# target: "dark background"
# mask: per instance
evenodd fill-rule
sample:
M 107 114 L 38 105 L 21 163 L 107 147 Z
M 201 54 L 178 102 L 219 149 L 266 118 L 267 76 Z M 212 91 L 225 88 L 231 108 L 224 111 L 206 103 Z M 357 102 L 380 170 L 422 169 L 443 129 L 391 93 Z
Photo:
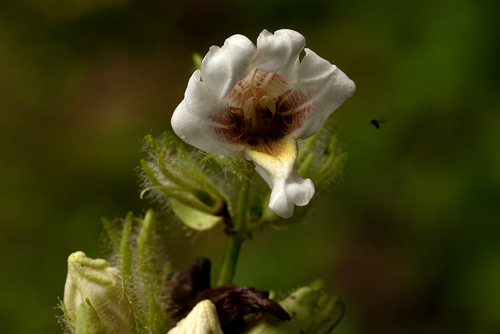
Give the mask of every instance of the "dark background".
M 0 328 L 2 333 L 60 333 L 55 306 L 63 295 L 68 254 L 80 250 L 93 258 L 105 257 L 100 217 L 124 217 L 129 210 L 141 215 L 151 204 L 139 198 L 139 183 L 134 170 L 139 164 L 143 136 L 170 130 L 170 115 L 181 99 L 192 69 L 191 52 L 205 53 L 211 45 L 221 45 L 232 33 L 246 34 L 253 42 L 264 28 L 272 31 L 287 27 L 301 32 L 307 38 L 307 46 L 342 69 L 357 85 L 357 92 L 332 115 L 341 144 L 349 156 L 341 181 L 331 186 L 331 192 L 318 198 L 305 220 L 284 231 L 265 230 L 244 245 L 235 283 L 275 290 L 281 295 L 321 277 L 330 293 L 339 293 L 348 310 L 336 333 L 499 333 L 500 329 L 500 107 L 499 83 L 500 31 L 495 25 L 500 9 L 493 1 L 454 0 L 422 1 L 392 0 L 351 1 L 303 0 L 208 1 L 110 0 L 1 0 L 0 5 L 0 299 Z M 219 230 L 193 234 L 161 214 L 170 236 L 167 246 L 174 268 L 182 268 L 198 255 L 210 256 L 217 271 L 226 239 Z M 379 130 L 370 124 L 370 119 L 386 119 Z

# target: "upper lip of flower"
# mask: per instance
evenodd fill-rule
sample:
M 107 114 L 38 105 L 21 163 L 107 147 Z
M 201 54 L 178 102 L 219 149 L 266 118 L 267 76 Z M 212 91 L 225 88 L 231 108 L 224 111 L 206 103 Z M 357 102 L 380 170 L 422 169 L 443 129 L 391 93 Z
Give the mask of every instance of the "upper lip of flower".
M 174 112 L 172 119 L 172 126 L 175 133 L 186 142 L 209 153 L 221 156 L 229 156 L 244 152 L 249 157 L 248 151 L 257 151 L 273 157 L 285 156 L 289 159 L 296 159 L 296 155 L 282 154 L 285 146 L 296 139 L 310 137 L 321 129 L 326 118 L 349 97 L 355 92 L 355 84 L 342 71 L 306 48 L 304 58 L 299 62 L 299 55 L 305 45 L 305 38 L 300 34 L 292 30 L 282 29 L 272 34 L 265 30 L 259 35 L 256 47 L 247 37 L 240 35 L 234 35 L 228 38 L 222 47 L 212 46 L 202 62 L 201 69 L 194 72 L 189 81 L 184 99 Z M 286 173 L 285 178 L 289 178 L 294 171 Z M 272 179 L 277 176 L 271 173 L 267 179 Z

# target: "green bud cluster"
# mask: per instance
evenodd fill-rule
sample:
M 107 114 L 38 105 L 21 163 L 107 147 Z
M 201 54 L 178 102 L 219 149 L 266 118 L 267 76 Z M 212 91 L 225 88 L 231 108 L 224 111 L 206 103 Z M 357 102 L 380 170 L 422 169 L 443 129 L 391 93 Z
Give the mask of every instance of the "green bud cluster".
M 231 206 L 228 197 L 222 187 L 204 172 L 200 165 L 200 162 L 195 160 L 188 149 L 173 134 L 165 133 L 157 139 L 149 135 L 145 137 L 148 146 L 149 158 L 141 160 L 141 165 L 146 177 L 144 182 L 145 188 L 143 193 L 150 190 L 159 191 L 167 196 L 170 205 L 173 211 L 182 222 L 193 229 L 202 230 L 208 229 L 220 222 L 231 212 Z
M 116 230 L 110 221 L 103 219 L 103 224 L 112 242 L 113 256 L 116 266 L 112 266 L 104 259 L 90 259 L 82 252 L 73 253 L 68 260 L 68 276 L 66 284 L 64 300 L 61 304 L 70 333 L 81 334 L 165 334 L 171 326 L 167 310 L 168 304 L 166 288 L 166 282 L 170 272 L 169 264 L 163 258 L 156 231 L 156 220 L 153 211 L 149 210 L 143 218 L 134 217 L 131 212 L 127 215 L 120 230 Z
M 313 182 L 315 186 L 317 194 L 325 190 L 326 187 L 341 174 L 342 169 L 347 160 L 348 153 L 340 153 L 336 136 L 329 128 L 329 123 L 326 123 L 324 128 L 319 132 L 313 136 L 305 140 L 299 141 L 299 146 L 297 162 L 297 170 L 298 174 L 305 178 L 310 178 Z

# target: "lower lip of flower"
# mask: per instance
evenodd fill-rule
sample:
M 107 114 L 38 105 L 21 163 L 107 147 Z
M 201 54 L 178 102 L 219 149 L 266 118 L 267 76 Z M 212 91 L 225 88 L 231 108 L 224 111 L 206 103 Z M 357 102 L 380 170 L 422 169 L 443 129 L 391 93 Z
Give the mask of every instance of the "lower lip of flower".
M 228 102 L 228 110 L 232 119 L 230 128 L 224 130 L 224 136 L 230 141 L 248 146 L 254 150 L 269 153 L 275 152 L 281 145 L 280 144 L 292 130 L 299 128 L 312 109 L 313 105 L 307 102 L 313 94 L 295 91 L 290 89 L 285 79 L 278 74 L 255 70 L 238 82 L 229 95 Z

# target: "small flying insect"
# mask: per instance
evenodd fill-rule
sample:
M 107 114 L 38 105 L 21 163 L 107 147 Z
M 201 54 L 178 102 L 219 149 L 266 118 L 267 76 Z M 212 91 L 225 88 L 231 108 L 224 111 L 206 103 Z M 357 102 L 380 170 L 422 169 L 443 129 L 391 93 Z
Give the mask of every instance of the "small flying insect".
M 370 121 L 371 124 L 378 129 L 380 129 L 380 124 L 388 122 L 387 120 L 374 120 L 376 119 Z

